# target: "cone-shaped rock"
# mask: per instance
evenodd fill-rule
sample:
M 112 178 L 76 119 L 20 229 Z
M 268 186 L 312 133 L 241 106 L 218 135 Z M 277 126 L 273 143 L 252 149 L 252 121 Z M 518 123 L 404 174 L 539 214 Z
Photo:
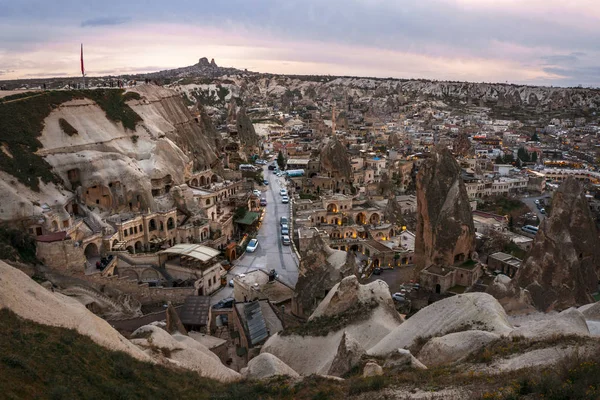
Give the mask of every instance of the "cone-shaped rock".
M 475 231 L 470 206 L 466 189 L 461 177 L 461 168 L 446 147 L 436 150 L 420 169 L 417 178 L 417 228 L 415 248 L 416 262 L 416 274 L 430 265 L 450 266 L 456 263 L 470 258 L 474 250 Z
M 352 166 L 346 150 L 343 144 L 336 139 L 330 139 L 324 146 L 320 154 L 320 167 L 321 171 L 330 173 L 330 176 L 336 178 L 345 179 L 345 183 L 349 182 L 352 174 Z
M 183 335 L 187 335 L 187 331 L 182 323 L 176 310 L 169 301 L 168 307 L 166 313 L 166 331 L 172 334 L 177 332 Z
M 515 277 L 516 282 L 519 286 L 528 290 L 536 308 L 543 311 L 560 310 L 573 306 L 586 304 L 594 301 L 590 293 L 597 292 L 600 261 L 600 240 L 585 197 L 582 185 L 573 178 L 569 178 L 559 187 L 553 198 L 551 215 L 543 221 L 531 249 Z

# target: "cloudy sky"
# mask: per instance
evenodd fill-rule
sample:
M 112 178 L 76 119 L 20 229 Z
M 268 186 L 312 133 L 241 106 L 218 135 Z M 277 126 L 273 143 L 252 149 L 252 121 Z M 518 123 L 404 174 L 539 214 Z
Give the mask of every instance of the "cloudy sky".
M 86 71 L 90 75 L 98 75 L 143 72 L 192 65 L 201 57 L 214 58 L 217 64 L 263 72 L 342 75 L 522 83 L 569 86 L 600 86 L 600 1 L 596 0 L 213 0 L 128 0 L 78 1 L 72 0 L 0 0 L 0 79 L 9 79 L 53 76 L 76 76 L 79 72 L 79 45 L 84 42 Z

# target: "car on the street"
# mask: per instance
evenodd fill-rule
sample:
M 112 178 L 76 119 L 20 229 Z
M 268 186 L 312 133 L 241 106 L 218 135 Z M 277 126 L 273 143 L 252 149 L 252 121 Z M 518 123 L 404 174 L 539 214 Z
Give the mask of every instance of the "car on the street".
M 280 190 L 280 196 L 287 196 L 288 194 L 287 190 L 283 188 L 281 189 Z
M 281 198 L 283 204 L 285 204 L 289 203 L 289 197 L 287 196 L 283 196 L 282 199 Z
M 540 203 L 538 198 L 537 200 L 536 198 L 535 203 L 535 204 L 539 204 Z
M 288 230 L 286 229 L 289 229 L 289 225 L 286 223 L 281 223 L 280 226 L 282 230 L 284 229 Z
M 281 232 L 282 235 L 289 235 L 289 229 L 286 224 L 285 228 L 282 227 Z
M 291 243 L 289 236 L 290 235 L 283 235 L 281 236 L 282 244 L 285 245 L 290 245 Z
M 373 274 L 376 275 L 380 275 L 382 271 L 381 268 L 377 267 L 375 269 L 374 267 Z
M 253 192 L 253 194 L 257 196 L 258 197 L 260 197 L 262 192 L 260 190 L 256 189 L 254 189 Z
M 247 246 L 246 248 L 246 252 L 254 252 L 257 248 L 259 243 L 257 239 L 251 239 L 251 240 Z
M 214 309 L 232 308 L 235 301 L 233 297 L 229 297 L 221 300 L 211 307 Z
M 232 279 L 230 280 L 229 280 L 228 284 L 230 287 L 234 287 L 234 280 Z
M 546 214 L 546 212 L 544 208 L 541 208 L 540 211 L 541 214 Z
M 263 198 L 260 199 L 260 206 L 266 206 L 267 204 L 267 199 L 263 197 Z
M 273 171 L 276 169 L 276 166 L 272 164 L 268 166 L 268 170 Z
M 265 179 L 264 181 L 263 179 L 263 184 L 265 185 L 269 185 L 269 181 Z
M 395 301 L 399 302 L 403 302 L 407 299 L 400 293 L 395 293 L 392 295 L 392 299 Z
M 280 224 L 281 226 L 289 224 L 288 223 L 288 218 L 284 216 L 280 217 Z

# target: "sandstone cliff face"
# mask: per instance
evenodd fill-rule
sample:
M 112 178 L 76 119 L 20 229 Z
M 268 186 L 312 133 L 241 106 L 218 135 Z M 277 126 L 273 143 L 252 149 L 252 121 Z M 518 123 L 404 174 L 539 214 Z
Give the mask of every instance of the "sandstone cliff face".
M 140 100 L 131 99 L 126 102 L 141 118 L 133 131 L 125 129 L 121 123 L 116 123 L 108 119 L 104 111 L 91 99 L 79 99 L 66 102 L 55 108 L 44 121 L 44 127 L 39 138 L 43 147 L 36 152 L 53 167 L 53 171 L 64 183 L 64 189 L 54 184 L 40 184 L 40 192 L 34 192 L 19 183 L 9 175 L 0 172 L 0 187 L 5 188 L 0 195 L 0 219 L 11 220 L 22 218 L 23 211 L 28 216 L 42 214 L 41 204 L 63 204 L 79 187 L 80 195 L 85 197 L 89 188 L 96 192 L 93 196 L 99 197 L 101 202 L 97 203 L 92 199 L 89 204 L 109 210 L 129 209 L 129 202 L 137 209 L 156 209 L 152 193 L 152 180 L 160 180 L 162 187 L 183 184 L 193 169 L 207 169 L 217 161 L 216 132 L 206 132 L 211 126 L 204 121 L 195 121 L 175 91 L 151 85 L 142 85 L 132 90 L 140 94 Z M 62 118 L 78 132 L 74 135 L 67 135 L 59 125 Z
M 294 312 L 298 315 L 308 316 L 315 308 L 317 299 L 323 299 L 329 290 L 342 280 L 345 277 L 358 274 L 358 269 L 354 257 L 343 251 L 339 250 L 333 250 L 327 246 L 319 235 L 315 235 L 311 240 L 307 249 L 303 255 L 300 264 L 298 281 L 295 288 L 293 306 Z
M 568 179 L 559 188 L 553 198 L 551 215 L 543 221 L 530 251 L 514 279 L 519 286 L 528 290 L 535 306 L 542 311 L 560 310 L 573 306 L 580 306 L 594 301 L 590 294 L 597 291 L 600 262 L 600 241 L 585 198 L 582 185 L 574 179 Z
M 332 177 L 338 177 L 345 178 L 347 183 L 349 181 L 352 175 L 352 167 L 345 147 L 337 139 L 330 139 L 324 146 L 320 154 L 320 167 L 321 173 L 330 173 Z
M 416 273 L 431 265 L 452 265 L 456 262 L 468 259 L 474 251 L 474 245 L 475 231 L 471 211 L 465 186 L 461 178 L 461 169 L 448 150 L 444 148 L 433 153 L 431 158 L 425 162 L 417 177 L 417 228 L 415 248 L 416 262 Z

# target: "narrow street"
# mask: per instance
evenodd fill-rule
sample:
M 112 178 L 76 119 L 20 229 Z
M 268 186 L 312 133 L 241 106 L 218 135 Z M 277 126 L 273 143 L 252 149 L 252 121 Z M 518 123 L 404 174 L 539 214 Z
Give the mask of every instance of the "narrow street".
M 263 218 L 257 237 L 259 245 L 254 253 L 245 253 L 234 262 L 234 267 L 228 272 L 227 283 L 237 274 L 246 273 L 253 270 L 260 269 L 267 271 L 274 268 L 277 272 L 279 280 L 293 287 L 295 286 L 298 278 L 298 260 L 291 246 L 286 246 L 281 243 L 280 224 L 280 217 L 284 216 L 290 218 L 290 205 L 281 203 L 280 188 L 286 188 L 284 178 L 276 176 L 274 172 L 269 170 L 264 165 L 263 170 L 263 177 L 269 181 L 269 185 L 260 187 L 267 200 L 266 212 Z M 214 304 L 222 299 L 233 296 L 233 288 L 226 286 L 213 295 L 210 304 Z

